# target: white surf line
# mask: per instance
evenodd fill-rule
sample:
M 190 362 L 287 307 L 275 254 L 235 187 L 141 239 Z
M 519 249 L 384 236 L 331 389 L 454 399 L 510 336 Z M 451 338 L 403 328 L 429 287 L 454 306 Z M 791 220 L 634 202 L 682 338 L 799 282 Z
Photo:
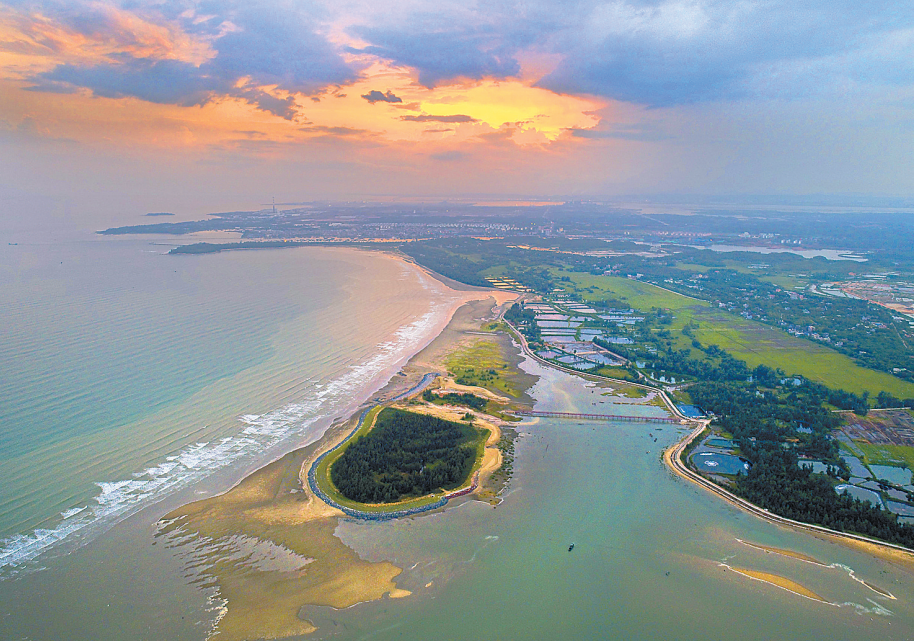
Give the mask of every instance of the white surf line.
M 759 546 L 735 537 L 735 540 L 749 547 L 762 551 L 818 566 L 827 569 L 840 569 L 846 571 L 850 578 L 860 583 L 872 591 L 881 596 L 893 600 L 898 600 L 891 592 L 876 587 L 857 577 L 853 569 L 843 564 L 837 563 L 826 564 L 812 559 L 808 559 Z
M 856 576 L 854 569 L 839 563 L 835 563 L 828 566 L 830 568 L 841 569 L 847 572 L 850 578 L 860 583 L 872 591 L 887 599 L 896 600 L 898 599 L 889 591 L 873 586 Z
M 433 304 L 427 312 L 396 330 L 390 338 L 376 345 L 374 355 L 363 362 L 350 365 L 347 370 L 324 383 L 316 384 L 305 393 L 307 400 L 288 404 L 260 415 L 243 415 L 237 418 L 244 425 L 237 434 L 203 442 L 190 443 L 157 463 L 124 479 L 96 482 L 100 492 L 85 505 L 72 508 L 61 513 L 62 520 L 51 528 L 39 528 L 27 533 L 14 534 L 0 541 L 0 580 L 21 571 L 36 558 L 65 541 L 74 542 L 81 547 L 114 524 L 242 459 L 279 446 L 296 436 L 312 436 L 308 430 L 312 424 L 333 414 L 366 381 L 371 380 L 410 354 L 435 325 L 440 314 L 448 305 L 440 302 Z M 323 436 L 319 434 L 310 443 Z

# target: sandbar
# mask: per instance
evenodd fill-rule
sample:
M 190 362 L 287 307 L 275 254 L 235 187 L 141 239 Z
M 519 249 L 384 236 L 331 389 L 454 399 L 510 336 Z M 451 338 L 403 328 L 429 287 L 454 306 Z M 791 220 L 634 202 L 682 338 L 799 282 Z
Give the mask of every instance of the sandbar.
M 342 440 L 354 427 L 359 413 L 331 426 L 318 442 L 296 450 L 258 470 L 221 495 L 197 501 L 170 512 L 161 520 L 157 537 L 184 559 L 187 579 L 203 587 L 214 588 L 223 607 L 211 636 L 224 641 L 283 638 L 311 633 L 316 627 L 298 615 L 304 606 L 313 605 L 344 608 L 368 601 L 409 596 L 410 592 L 397 587 L 395 580 L 403 570 L 390 562 L 366 562 L 333 534 L 343 513 L 312 495 L 304 475 L 319 454 Z M 390 398 L 411 387 L 427 372 L 443 372 L 447 355 L 470 340 L 479 340 L 480 322 L 497 318 L 518 294 L 488 290 L 458 291 L 444 327 L 436 337 L 407 363 L 375 397 Z M 500 464 L 501 454 L 495 446 L 501 431 L 491 420 L 476 420 L 490 431 L 478 473 L 489 476 Z M 255 550 L 279 550 L 286 559 L 308 559 L 298 564 L 251 562 Z M 504 347 L 508 337 L 493 334 L 491 339 Z
M 753 543 L 736 538 L 737 541 L 747 546 L 770 553 L 792 558 L 823 567 L 828 567 L 827 565 L 808 555 L 791 550 Z
M 834 605 L 804 586 L 792 580 L 782 576 L 750 569 L 731 566 L 724 564 L 724 566 L 734 572 L 752 579 L 766 583 L 803 597 L 829 605 Z

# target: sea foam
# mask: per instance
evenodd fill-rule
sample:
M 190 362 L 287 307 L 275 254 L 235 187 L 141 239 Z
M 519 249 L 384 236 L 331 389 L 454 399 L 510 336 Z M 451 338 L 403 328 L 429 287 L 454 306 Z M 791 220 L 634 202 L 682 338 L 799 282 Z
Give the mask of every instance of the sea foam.
M 90 504 L 74 507 L 60 513 L 61 519 L 54 527 L 38 529 L 26 534 L 17 534 L 0 541 L 0 580 L 35 567 L 34 560 L 54 549 L 64 551 L 84 545 L 120 521 L 178 491 L 204 479 L 216 471 L 243 461 L 252 462 L 265 452 L 274 452 L 284 445 L 304 446 L 317 440 L 323 433 L 316 424 L 321 420 L 338 414 L 354 404 L 384 372 L 406 359 L 417 349 L 443 319 L 448 303 L 438 301 L 422 316 L 397 330 L 390 339 L 377 345 L 369 358 L 363 362 L 351 365 L 345 373 L 326 382 L 315 383 L 302 395 L 307 397 L 263 414 L 241 415 L 239 419 L 243 426 L 236 435 L 187 445 L 157 464 L 135 473 L 128 479 L 96 482 L 99 492 Z

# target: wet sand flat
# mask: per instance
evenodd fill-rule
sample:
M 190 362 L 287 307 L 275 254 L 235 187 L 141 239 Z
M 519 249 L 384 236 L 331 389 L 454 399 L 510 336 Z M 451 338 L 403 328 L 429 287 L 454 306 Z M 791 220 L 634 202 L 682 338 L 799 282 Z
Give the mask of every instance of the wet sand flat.
M 333 534 L 343 513 L 310 494 L 306 477 L 310 465 L 319 454 L 344 438 L 355 426 L 358 414 L 331 427 L 319 442 L 290 453 L 255 472 L 225 494 L 186 505 L 163 517 L 158 537 L 168 545 L 177 548 L 186 561 L 187 576 L 202 586 L 214 586 L 225 605 L 215 628 L 215 638 L 231 641 L 284 638 L 312 633 L 316 627 L 297 615 L 303 606 L 310 605 L 344 608 L 363 602 L 410 595 L 394 583 L 402 569 L 389 562 L 371 562 L 363 560 Z M 497 316 L 498 307 L 513 299 L 515 295 L 473 291 L 463 293 L 446 326 L 430 344 L 413 357 L 375 398 L 388 398 L 408 388 L 428 372 L 445 372 L 445 362 L 449 354 L 472 340 L 479 340 L 480 323 Z M 501 453 L 494 447 L 500 434 L 497 424 L 479 421 L 490 433 L 479 471 L 481 477 L 489 477 L 501 462 Z M 272 551 L 276 558 L 252 560 L 264 550 Z M 494 334 L 486 338 L 502 344 L 507 337 Z M 307 559 L 296 567 L 287 567 L 290 559 Z M 247 552 L 239 552 L 238 540 L 244 540 Z

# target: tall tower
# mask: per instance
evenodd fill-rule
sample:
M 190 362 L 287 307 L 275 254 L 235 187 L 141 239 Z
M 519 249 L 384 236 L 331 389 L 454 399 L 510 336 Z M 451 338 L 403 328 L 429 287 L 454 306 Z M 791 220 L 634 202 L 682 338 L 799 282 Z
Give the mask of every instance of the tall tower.
M 275 195 L 272 199 L 272 213 L 276 213 L 275 199 Z

